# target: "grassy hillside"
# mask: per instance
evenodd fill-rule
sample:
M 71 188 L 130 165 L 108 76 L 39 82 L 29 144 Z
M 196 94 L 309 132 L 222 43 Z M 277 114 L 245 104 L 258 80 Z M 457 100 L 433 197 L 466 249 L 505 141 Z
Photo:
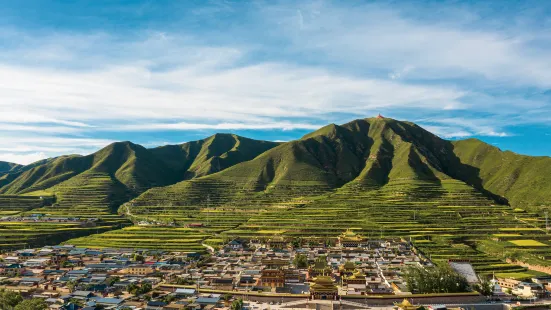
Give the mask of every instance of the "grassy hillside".
M 484 189 L 507 198 L 510 204 L 517 207 L 522 207 L 547 208 L 551 207 L 551 158 L 547 157 L 533 157 L 520 155 L 508 151 L 504 152 L 495 147 L 476 139 L 469 139 L 467 140 L 453 142 L 454 152 L 463 163 L 477 170 L 477 175 Z M 464 175 L 465 179 L 473 178 L 473 176 Z
M 22 167 L 21 165 L 13 163 L 0 161 L 0 174 L 12 171 L 12 170 L 16 170 L 20 167 Z
M 179 145 L 171 145 L 158 147 L 150 150 L 150 152 L 165 163 L 172 171 L 177 171 L 182 181 L 218 172 L 234 165 L 238 163 L 250 160 L 262 153 L 278 145 L 278 143 L 266 141 L 262 141 L 245 138 L 231 134 L 216 134 L 208 138 Z
M 243 198 L 247 197 L 248 201 L 275 202 L 299 197 L 312 196 L 334 191 L 340 188 L 360 187 L 366 190 L 375 190 L 395 181 L 420 180 L 430 181 L 438 187 L 442 180 L 456 179 L 475 189 L 495 202 L 517 206 L 550 204 L 551 173 L 551 159 L 547 157 L 531 157 L 505 152 L 477 140 L 469 140 L 454 142 L 442 139 L 412 123 L 388 119 L 369 118 L 350 122 L 341 126 L 332 124 L 324 127 L 297 140 L 282 144 L 269 150 L 252 160 L 246 161 L 214 174 L 169 186 L 151 189 L 133 201 L 136 206 L 150 206 L 162 204 L 181 205 L 205 205 L 207 194 L 212 204 L 243 203 Z
M 235 165 L 219 173 L 189 181 L 185 181 L 168 187 L 151 189 L 133 201 L 134 205 L 178 204 L 185 205 L 202 203 L 208 194 L 214 204 L 221 204 L 232 201 L 239 201 L 246 196 L 249 203 L 253 199 L 280 201 L 296 197 L 316 195 L 332 191 L 348 183 L 360 184 L 370 187 L 380 187 L 393 180 L 433 180 L 449 179 L 433 157 L 407 138 L 396 126 L 401 126 L 399 122 L 389 119 L 367 119 L 355 121 L 341 126 L 332 124 L 303 137 L 299 140 L 288 142 L 271 149 L 252 160 Z
M 172 236 L 168 229 L 163 237 L 150 239 L 143 246 L 197 250 L 202 242 L 214 244 L 233 236 L 270 236 L 276 234 L 291 237 L 334 237 L 350 226 L 367 235 L 410 236 L 429 253 L 438 253 L 443 259 L 471 254 L 480 256 L 480 271 L 522 271 L 514 266 L 491 267 L 502 264 L 485 254 L 502 245 L 479 243 L 490 235 L 506 238 L 514 232 L 515 237 L 542 242 L 546 238 L 538 208 L 550 205 L 551 158 L 523 156 L 503 151 L 475 139 L 451 142 L 440 138 L 413 123 L 384 118 L 367 118 L 340 125 L 331 124 L 294 141 L 283 143 L 257 141 L 229 134 L 218 134 L 203 140 L 149 149 L 127 142 L 115 143 L 89 156 L 68 155 L 18 168 L 0 176 L 0 210 L 9 214 L 21 212 L 37 212 L 61 216 L 82 215 L 110 220 L 114 227 L 122 223 L 113 212 L 117 206 L 124 204 L 120 211 L 135 219 L 148 219 L 185 225 L 191 223 L 202 223 L 200 230 L 183 230 L 182 235 L 191 238 L 178 245 L 169 240 Z M 102 243 L 108 236 L 114 245 L 125 245 L 125 235 L 136 235 L 136 240 L 143 240 L 149 229 L 124 231 L 75 241 L 79 245 Z M 55 207 L 45 206 L 37 197 L 55 194 L 57 201 Z M 531 251 L 530 260 L 550 254 L 551 248 Z M 532 211 L 516 215 L 516 208 Z M 522 242 L 513 243 L 505 247 L 518 248 Z M 449 248 L 451 244 L 460 248 L 459 252 Z M 133 242 L 128 246 L 137 247 L 139 243 Z
M 38 162 L 18 169 L 0 176 L 0 195 L 19 195 L 43 191 L 55 195 L 60 205 L 69 207 L 74 206 L 108 206 L 113 209 L 150 188 L 172 184 L 182 180 L 190 179 L 219 171 L 237 163 L 248 160 L 277 145 L 277 143 L 254 140 L 227 134 L 218 134 L 206 139 L 178 145 L 171 145 L 150 149 L 128 142 L 114 143 L 93 154 L 85 156 L 75 155 L 62 156 Z

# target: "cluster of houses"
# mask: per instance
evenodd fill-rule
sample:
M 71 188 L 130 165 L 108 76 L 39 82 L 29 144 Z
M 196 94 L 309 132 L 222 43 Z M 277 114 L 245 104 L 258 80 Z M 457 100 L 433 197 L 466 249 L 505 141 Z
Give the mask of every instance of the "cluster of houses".
M 551 276 L 540 276 L 529 279 L 520 280 L 511 278 L 495 277 L 492 281 L 494 284 L 494 296 L 498 296 L 502 299 L 507 300 L 513 295 L 523 298 L 529 299 L 536 298 L 544 298 L 549 297 L 551 290 Z
M 139 251 L 119 249 L 90 249 L 78 248 L 68 245 L 43 247 L 39 249 L 25 249 L 3 254 L 0 265 L 0 287 L 22 293 L 25 297 L 42 298 L 49 304 L 50 309 L 83 309 L 87 310 L 100 309 L 163 309 L 171 303 L 151 299 L 155 287 L 162 283 L 171 283 L 178 280 L 176 276 L 187 273 L 189 268 L 196 265 L 201 255 L 197 253 L 170 253 L 150 251 Z M 188 298 L 211 298 L 210 294 L 205 296 L 194 294 Z M 167 301 L 177 299 L 172 295 L 169 299 L 167 293 L 163 298 Z M 195 309 L 201 309 L 212 304 L 208 303 L 201 304 Z M 168 309 L 185 309 L 177 306 Z
M 339 300 L 343 298 L 351 298 L 387 295 L 401 298 L 410 295 L 404 279 L 405 268 L 411 265 L 432 265 L 422 256 L 418 255 L 410 243 L 399 239 L 372 240 L 350 231 L 346 231 L 339 236 L 337 244 L 330 246 L 323 242 L 296 242 L 277 237 L 265 240 L 247 240 L 235 239 L 210 254 L 172 252 L 128 249 L 95 249 L 77 248 L 71 245 L 49 246 L 37 249 L 25 249 L 2 254 L 0 265 L 0 288 L 18 291 L 28 297 L 43 298 L 52 310 L 79 309 L 89 310 L 102 309 L 141 309 L 152 310 L 203 309 L 227 309 L 232 298 L 254 299 L 260 296 L 268 298 L 293 296 L 313 300 Z M 529 283 L 499 278 L 495 280 L 496 296 L 506 289 L 522 297 L 544 296 L 547 288 L 551 288 L 551 278 L 541 277 Z M 455 261 L 451 267 L 476 282 L 476 275 L 467 262 Z
M 76 223 L 82 226 L 88 226 L 86 227 L 95 226 L 99 219 L 95 218 L 89 218 L 67 217 L 56 217 L 48 216 L 44 214 L 32 214 L 28 216 L 11 216 L 1 217 L 0 220 L 4 222 L 33 222 L 56 223 Z
M 273 238 L 263 242 L 256 240 L 245 241 L 233 240 L 213 255 L 211 261 L 204 264 L 203 268 L 190 269 L 188 274 L 180 275 L 202 287 L 217 290 L 246 292 L 251 291 L 290 294 L 309 294 L 311 299 L 334 299 L 343 295 L 397 295 L 409 294 L 402 275 L 406 266 L 413 264 L 421 264 L 422 260 L 414 252 L 410 244 L 401 240 L 369 240 L 348 230 L 340 236 L 337 246 L 327 246 L 322 243 L 318 245 L 304 245 L 294 248 L 282 238 Z

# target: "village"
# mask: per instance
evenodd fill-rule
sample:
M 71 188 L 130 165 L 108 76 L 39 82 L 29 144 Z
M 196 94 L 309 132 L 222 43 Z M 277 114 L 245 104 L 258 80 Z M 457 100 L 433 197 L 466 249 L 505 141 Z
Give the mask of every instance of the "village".
M 265 240 L 249 240 L 235 239 L 208 254 L 126 249 L 96 249 L 78 248 L 71 245 L 48 246 L 36 249 L 24 249 L 3 254 L 0 269 L 0 286 L 4 289 L 18 292 L 27 298 L 43 298 L 51 309 L 67 310 L 126 309 L 167 310 L 190 309 L 293 309 L 338 304 L 341 309 L 361 309 L 375 306 L 399 308 L 408 310 L 419 308 L 409 301 L 414 297 L 419 303 L 423 299 L 410 290 L 404 274 L 407 268 L 413 266 L 428 268 L 433 266 L 432 262 L 421 254 L 406 240 L 398 239 L 370 240 L 349 230 L 340 235 L 336 244 L 297 244 L 278 236 Z M 551 287 L 549 277 L 540 277 L 528 283 L 507 279 L 494 279 L 492 296 L 501 301 L 509 301 L 513 296 L 503 291 L 508 290 L 524 298 L 544 298 Z M 488 298 L 474 291 L 461 294 L 436 296 L 425 300 L 425 304 L 440 304 L 451 298 L 462 304 L 486 302 Z M 448 265 L 474 286 L 480 281 L 472 267 L 467 261 L 450 261 Z

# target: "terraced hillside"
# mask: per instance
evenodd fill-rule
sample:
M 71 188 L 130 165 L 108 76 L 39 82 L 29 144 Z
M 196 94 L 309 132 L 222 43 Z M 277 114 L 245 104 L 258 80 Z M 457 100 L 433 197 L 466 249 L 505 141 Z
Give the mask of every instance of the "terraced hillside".
M 136 196 L 149 188 L 166 185 L 219 171 L 237 163 L 248 160 L 277 145 L 277 143 L 249 139 L 227 134 L 218 134 L 203 140 L 191 142 L 180 145 L 169 145 L 147 150 L 141 146 L 128 142 L 114 143 L 95 153 L 87 156 L 72 155 L 59 157 L 22 167 L 15 172 L 4 174 L 0 180 L 0 194 L 18 195 L 43 190 L 55 195 L 60 205 L 108 205 L 115 209 L 122 203 Z
M 149 150 L 129 142 L 114 143 L 95 153 L 87 156 L 70 155 L 45 160 L 26 166 L 15 167 L 0 177 L 0 216 L 27 216 L 33 214 L 44 214 L 48 217 L 65 218 L 73 217 L 86 218 L 99 218 L 101 225 L 96 229 L 84 229 L 80 227 L 71 230 L 53 223 L 42 223 L 22 222 L 18 227 L 7 219 L 6 234 L 10 229 L 30 230 L 16 240 L 12 237 L 1 247 L 38 245 L 41 241 L 57 242 L 70 238 L 104 231 L 130 224 L 128 220 L 121 217 L 116 211 L 121 204 L 152 187 L 165 185 L 219 171 L 233 164 L 250 159 L 270 148 L 278 143 L 252 140 L 233 135 L 218 134 L 204 140 L 178 145 L 169 145 Z M 0 240 L 3 233 L 0 227 Z
M 504 261 L 514 259 L 544 264 L 550 249 L 549 237 L 543 225 L 541 210 L 551 204 L 551 174 L 539 174 L 533 170 L 545 171 L 551 164 L 551 158 L 533 158 L 500 151 L 475 140 L 452 142 L 440 138 L 412 123 L 382 118 L 369 118 L 340 125 L 329 125 L 298 140 L 280 144 L 250 140 L 232 135 L 216 135 L 204 140 L 177 146 L 166 146 L 148 150 L 129 143 L 116 144 L 89 156 L 70 156 L 28 169 L 0 190 L 7 194 L 36 193 L 43 189 L 56 195 L 57 204 L 26 211 L 68 216 L 76 212 L 92 217 L 100 214 L 104 220 L 118 217 L 113 214 L 115 207 L 123 203 L 119 211 L 136 222 L 159 226 L 140 226 L 69 240 L 80 246 L 100 246 L 138 248 L 160 248 L 185 251 L 199 251 L 203 244 L 216 245 L 234 237 L 270 238 L 277 235 L 288 239 L 333 240 L 349 227 L 371 238 L 400 237 L 411 239 L 423 253 L 438 261 L 453 258 L 471 258 L 479 272 L 526 273 L 526 269 Z M 92 161 L 92 168 L 67 170 L 68 162 L 82 162 L 84 157 Z
M 502 242 L 497 240 L 513 231 L 515 240 L 533 240 L 544 244 L 528 251 L 524 248 L 525 260 L 537 260 L 550 251 L 547 233 L 542 228 L 542 214 L 526 212 L 507 205 L 507 197 L 486 189 L 487 179 L 476 167 L 463 161 L 468 146 L 440 139 L 414 124 L 387 119 L 367 119 L 352 122 L 342 126 L 332 125 L 323 128 L 298 140 L 283 144 L 271 149 L 252 160 L 235 165 L 221 172 L 168 186 L 149 190 L 127 204 L 121 210 L 137 220 L 160 221 L 186 227 L 192 224 L 195 231 L 204 234 L 203 243 L 216 244 L 233 237 L 268 238 L 277 235 L 289 238 L 332 239 L 350 227 L 370 237 L 399 237 L 409 238 L 436 261 L 454 258 L 472 258 L 479 272 L 523 273 L 527 269 L 503 261 L 509 256 L 518 254 L 515 250 L 521 243 L 506 243 L 505 250 L 498 257 L 490 250 L 496 247 L 486 245 Z M 79 245 L 86 245 L 88 238 L 78 240 Z

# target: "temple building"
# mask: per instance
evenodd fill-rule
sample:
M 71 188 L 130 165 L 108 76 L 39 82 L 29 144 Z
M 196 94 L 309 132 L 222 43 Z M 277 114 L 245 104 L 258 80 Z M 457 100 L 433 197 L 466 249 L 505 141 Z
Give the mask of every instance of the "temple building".
M 354 248 L 361 247 L 365 245 L 367 241 L 367 239 L 360 235 L 353 232 L 352 230 L 348 229 L 347 231 L 343 233 L 338 237 L 339 245 L 339 246 L 347 248 Z
M 267 244 L 269 249 L 283 249 L 288 247 L 288 242 L 282 237 L 278 237 L 280 236 L 269 239 Z
M 363 295 L 367 294 L 367 282 L 365 274 L 364 275 L 361 271 L 357 271 L 350 276 L 343 276 L 341 279 L 343 287 L 346 287 L 347 293 L 349 295 Z
M 320 276 L 314 279 L 314 284 L 310 286 L 310 298 L 316 300 L 338 300 L 338 288 L 334 283 L 331 277 L 327 276 Z
M 330 266 L 328 265 L 327 260 L 325 256 L 321 256 L 315 259 L 314 265 L 309 267 L 308 270 L 308 279 L 312 279 L 317 277 L 320 276 L 329 276 L 332 274 L 332 270 Z
M 356 267 L 356 266 L 353 262 L 349 261 L 348 261 L 343 264 L 344 265 L 339 266 L 339 272 L 341 276 L 342 277 L 347 276 L 351 276 L 354 274 Z
M 413 305 L 409 300 L 405 299 L 400 303 L 395 303 L 395 307 L 396 307 L 401 310 L 415 310 L 419 308 L 421 306 L 417 305 Z
M 265 269 L 261 271 L 261 276 L 258 281 L 257 285 L 259 286 L 268 287 L 283 287 L 285 284 L 285 273 L 283 270 L 277 269 Z

